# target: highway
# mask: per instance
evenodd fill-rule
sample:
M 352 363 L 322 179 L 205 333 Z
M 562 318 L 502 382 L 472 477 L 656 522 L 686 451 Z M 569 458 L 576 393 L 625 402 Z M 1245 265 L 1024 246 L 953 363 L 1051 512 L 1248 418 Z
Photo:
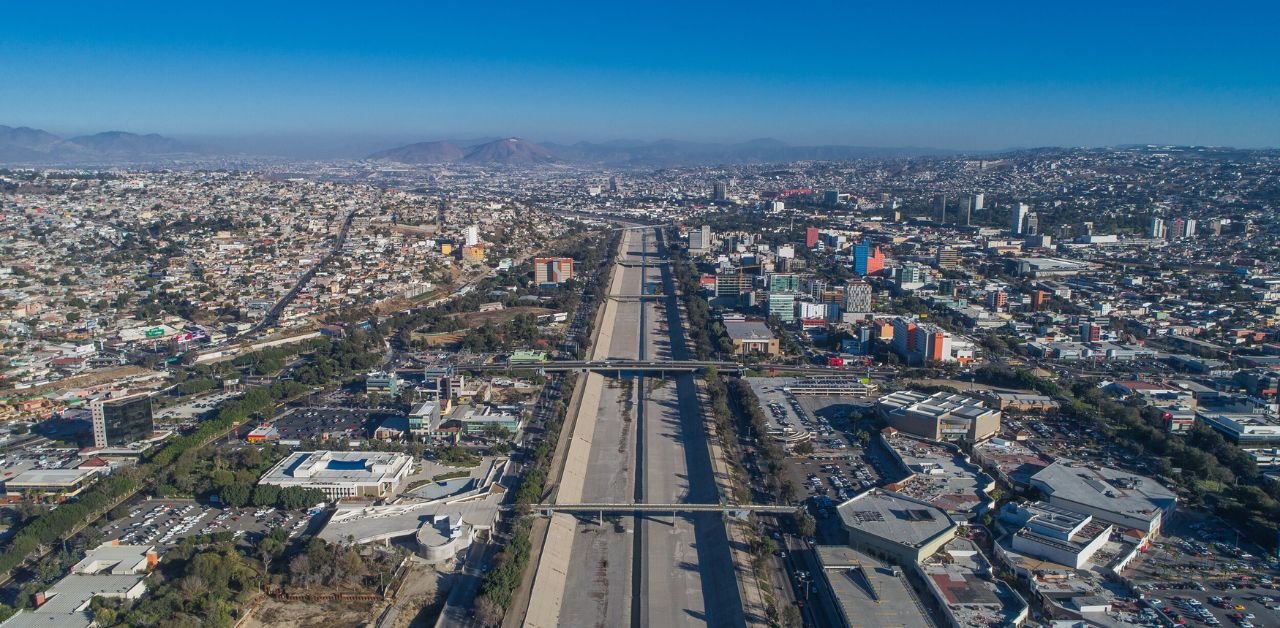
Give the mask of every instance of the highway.
M 561 512 L 553 516 L 525 626 L 741 626 L 744 622 L 724 524 L 720 512 L 687 512 L 674 517 L 670 514 L 635 513 L 606 515 L 603 527 L 590 512 L 579 518 Z M 665 377 L 647 376 L 642 369 L 623 373 L 623 380 L 589 368 L 582 401 L 555 502 L 567 504 L 678 503 L 719 504 L 692 372 L 672 373 Z M 654 230 L 623 232 L 622 252 L 607 294 L 637 294 L 647 281 L 663 281 L 665 298 L 652 300 L 605 300 L 604 323 L 587 362 L 623 361 L 634 363 L 688 360 L 678 303 L 666 264 L 648 264 L 648 260 L 665 260 Z

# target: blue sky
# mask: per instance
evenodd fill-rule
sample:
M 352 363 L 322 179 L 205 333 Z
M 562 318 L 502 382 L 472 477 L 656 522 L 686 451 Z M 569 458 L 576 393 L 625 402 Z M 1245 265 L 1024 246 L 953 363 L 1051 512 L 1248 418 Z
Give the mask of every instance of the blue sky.
M 241 2 L 18 3 L 6 6 L 0 34 L 0 124 L 35 126 L 64 134 L 114 129 L 192 137 L 268 135 L 427 139 L 512 134 L 545 141 L 671 138 L 720 141 L 772 137 L 791 142 L 981 149 L 1046 145 L 1097 145 L 1140 142 L 1280 147 L 1280 9 L 1262 2 L 1009 2 L 674 3 L 444 2 L 287 3 Z

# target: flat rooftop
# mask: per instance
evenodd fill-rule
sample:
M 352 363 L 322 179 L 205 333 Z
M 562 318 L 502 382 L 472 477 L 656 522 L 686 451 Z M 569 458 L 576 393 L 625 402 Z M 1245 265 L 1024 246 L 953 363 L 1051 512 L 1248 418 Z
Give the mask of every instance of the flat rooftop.
M 976 466 L 965 462 L 961 454 L 941 445 L 918 439 L 902 433 L 884 439 L 914 476 L 899 485 L 897 492 L 929 503 L 950 513 L 977 514 L 991 501 L 983 490 L 993 481 Z
M 408 465 L 412 465 L 412 456 L 394 452 L 360 452 L 317 451 L 293 453 L 270 470 L 262 478 L 262 482 L 304 482 L 327 483 L 360 482 L 378 482 L 398 474 Z
M 732 340 L 748 340 L 765 341 L 774 339 L 775 336 L 765 323 L 757 321 L 724 321 L 724 325 L 727 333 Z
M 917 548 L 953 527 L 955 523 L 942 509 L 924 502 L 895 493 L 873 488 L 837 506 L 837 511 L 845 527 L 910 547 Z
M 1091 506 L 1101 510 L 1124 515 L 1129 517 L 1154 518 L 1157 512 L 1171 509 L 1176 503 L 1176 495 L 1155 480 L 1117 469 L 1063 460 L 1058 460 L 1033 476 L 1033 482 L 1046 488 L 1051 497 Z
M 935 626 L 905 581 L 904 572 L 849 548 L 841 546 L 816 546 L 816 552 L 823 568 L 823 573 L 834 595 L 840 612 L 848 626 L 908 627 Z
M 967 539 L 955 539 L 944 548 L 949 557 L 949 562 L 943 562 L 938 555 L 920 567 L 930 585 L 960 623 L 966 626 L 996 626 L 1013 625 L 1016 619 L 1027 607 L 1025 601 L 1005 583 L 991 577 L 991 566 L 974 545 Z

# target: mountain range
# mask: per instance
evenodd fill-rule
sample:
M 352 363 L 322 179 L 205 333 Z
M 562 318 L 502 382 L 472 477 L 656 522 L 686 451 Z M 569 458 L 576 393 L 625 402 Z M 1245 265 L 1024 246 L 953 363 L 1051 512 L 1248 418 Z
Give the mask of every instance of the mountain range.
M 122 131 L 113 131 L 74 137 L 66 139 L 42 130 L 25 127 L 11 127 L 0 124 L 0 162 L 23 163 L 80 163 L 125 161 L 168 156 L 187 155 L 199 152 L 196 148 L 179 141 L 156 134 L 141 135 Z
M 338 159 L 362 158 L 370 160 L 409 164 L 436 164 L 459 163 L 498 166 L 531 167 L 545 165 L 592 165 L 625 168 L 655 168 L 685 166 L 704 166 L 815 160 L 848 160 L 864 158 L 899 158 L 955 155 L 957 151 L 922 148 L 885 148 L 839 145 L 792 145 L 772 138 L 733 143 L 704 143 L 675 140 L 583 142 L 569 144 L 537 143 L 517 137 L 491 138 L 449 139 L 408 144 L 368 154 L 364 152 L 377 143 L 328 150 L 323 158 Z M 265 136 L 250 147 L 239 141 L 218 142 L 206 137 L 200 146 L 156 134 L 139 134 L 115 131 L 66 138 L 38 129 L 0 125 L 0 164 L 29 165 L 99 165 L 129 163 L 169 163 L 180 159 L 260 156 L 267 159 L 320 158 L 315 149 L 288 150 L 287 144 Z M 269 157 L 292 152 L 291 157 Z
M 672 140 L 647 141 L 624 140 L 599 143 L 581 142 L 570 144 L 537 144 L 517 137 L 486 141 L 443 140 L 411 144 L 374 153 L 367 159 L 411 164 L 469 163 L 524 166 L 548 163 L 587 164 L 626 167 L 658 168 L 663 167 L 800 161 L 805 160 L 847 160 L 863 158 L 899 158 L 957 154 L 957 151 L 922 148 L 885 148 L 836 145 L 796 146 L 774 139 L 759 139 L 738 143 L 703 143 Z

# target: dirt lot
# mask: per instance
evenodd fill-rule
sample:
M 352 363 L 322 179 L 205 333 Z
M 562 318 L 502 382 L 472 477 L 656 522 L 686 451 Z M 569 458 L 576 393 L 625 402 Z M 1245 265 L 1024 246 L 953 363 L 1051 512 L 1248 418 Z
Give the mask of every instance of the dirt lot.
M 344 600 L 340 601 L 311 602 L 295 601 L 285 602 L 267 598 L 251 614 L 242 625 L 245 628 L 327 628 L 333 626 L 357 626 L 365 624 L 371 618 L 372 604 L 368 602 Z

